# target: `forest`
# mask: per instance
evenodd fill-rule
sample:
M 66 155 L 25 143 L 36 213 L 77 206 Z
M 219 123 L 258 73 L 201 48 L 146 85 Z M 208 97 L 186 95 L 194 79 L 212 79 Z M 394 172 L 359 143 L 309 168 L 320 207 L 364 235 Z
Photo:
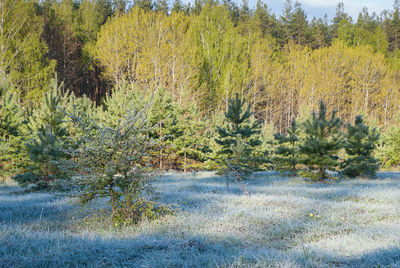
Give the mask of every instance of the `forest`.
M 274 14 L 267 4 L 260 0 L 251 8 L 247 0 L 240 3 L 230 0 L 198 0 L 185 4 L 180 0 L 41 0 L 0 0 L 0 266 L 13 267 L 281 267 L 399 267 L 400 257 L 400 231 L 399 180 L 400 154 L 400 2 L 395 0 L 392 9 L 376 14 L 363 7 L 356 19 L 347 14 L 345 4 L 338 2 L 334 19 L 309 17 L 300 3 L 287 0 L 281 14 Z
M 3 177 L 27 172 L 45 158 L 50 162 L 58 159 L 56 155 L 41 156 L 32 146 L 43 147 L 59 146 L 75 135 L 72 125 L 64 120 L 71 111 L 78 108 L 110 126 L 116 125 L 128 107 L 142 102 L 150 104 L 148 122 L 159 127 L 150 136 L 163 139 L 163 148 L 152 154 L 152 162 L 161 169 L 189 170 L 214 169 L 219 165 L 216 160 L 220 144 L 215 142 L 218 126 L 224 124 L 230 100 L 237 94 L 250 105 L 252 115 L 250 119 L 260 125 L 260 149 L 269 163 L 257 168 L 268 169 L 277 167 L 273 160 L 279 142 L 273 134 L 286 134 L 294 119 L 304 123 L 323 101 L 328 114 L 335 112 L 342 122 L 341 131 L 361 115 L 365 123 L 378 131 L 381 137 L 373 146 L 378 148 L 375 153 L 384 168 L 394 168 L 400 164 L 400 114 L 399 109 L 400 31 L 399 2 L 395 0 L 393 8 L 378 15 L 363 8 L 356 20 L 346 14 L 344 4 L 338 3 L 335 16 L 331 22 L 326 17 L 309 19 L 298 2 L 286 1 L 282 15 L 273 14 L 265 3 L 258 1 L 255 9 L 250 9 L 246 0 L 240 5 L 230 1 L 199 1 L 186 5 L 179 0 L 169 3 L 164 0 L 139 0 L 132 3 L 123 1 L 44 1 L 2 0 L 1 5 L 0 45 L 1 101 L 1 164 Z M 56 125 L 63 129 L 59 134 L 55 129 Z

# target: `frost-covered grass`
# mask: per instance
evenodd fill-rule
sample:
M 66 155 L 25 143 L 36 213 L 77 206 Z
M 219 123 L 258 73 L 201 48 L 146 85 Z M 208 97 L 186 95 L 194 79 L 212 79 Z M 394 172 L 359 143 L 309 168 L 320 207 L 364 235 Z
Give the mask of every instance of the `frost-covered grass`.
M 274 173 L 260 174 L 248 181 L 249 196 L 242 195 L 239 186 L 233 186 L 230 192 L 225 191 L 224 178 L 208 173 L 197 173 L 186 175 L 167 174 L 156 183 L 161 202 L 178 204 L 181 210 L 177 215 L 151 222 L 142 222 L 139 226 L 117 229 L 100 223 L 83 221 L 92 208 L 81 209 L 74 199 L 44 193 L 15 194 L 19 187 L 0 187 L 0 266 L 5 267 L 123 267 L 264 267 L 269 266 L 288 267 L 372 267 L 400 267 L 400 173 L 379 173 L 379 178 L 374 180 L 345 180 L 332 183 L 306 183 L 300 178 L 281 177 Z

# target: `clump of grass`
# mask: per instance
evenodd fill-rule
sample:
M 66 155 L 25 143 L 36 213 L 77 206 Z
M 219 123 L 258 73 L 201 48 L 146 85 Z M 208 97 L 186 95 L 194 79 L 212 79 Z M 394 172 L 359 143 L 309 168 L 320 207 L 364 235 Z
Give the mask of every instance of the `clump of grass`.
M 159 219 L 164 216 L 169 215 L 173 215 L 179 210 L 171 205 L 161 204 L 153 201 L 149 201 L 143 198 L 137 200 L 128 206 L 124 204 L 124 205 L 117 207 L 117 208 L 112 216 L 112 221 L 114 224 L 114 226 L 125 226 L 135 224 L 143 220 L 150 220 L 150 221 Z
M 116 208 L 113 214 L 109 208 L 103 208 L 89 212 L 87 215 L 82 218 L 79 224 L 83 227 L 88 229 L 93 228 L 111 229 L 113 228 L 118 229 L 134 225 L 137 225 L 144 222 L 151 222 L 161 220 L 167 216 L 172 216 L 179 212 L 179 208 L 177 205 L 163 204 L 153 201 L 149 201 L 145 199 L 139 199 L 133 203 L 129 208 L 125 206 Z

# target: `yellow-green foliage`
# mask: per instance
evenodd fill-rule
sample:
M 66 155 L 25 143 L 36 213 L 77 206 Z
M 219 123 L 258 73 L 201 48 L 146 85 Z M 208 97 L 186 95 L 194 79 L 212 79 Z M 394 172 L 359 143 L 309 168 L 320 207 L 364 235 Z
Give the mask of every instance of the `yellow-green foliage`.
M 235 24 L 230 10 L 226 6 L 208 2 L 199 13 L 185 14 L 181 12 L 173 12 L 170 17 L 161 12 L 152 12 L 134 8 L 126 14 L 120 14 L 109 20 L 101 29 L 95 50 L 97 60 L 104 69 L 103 75 L 115 84 L 125 80 L 136 82 L 146 88 L 162 86 L 172 94 L 180 103 L 194 99 L 204 113 L 208 114 L 214 110 L 222 111 L 226 108 L 228 99 L 236 93 L 247 96 L 254 108 L 257 117 L 274 123 L 280 133 L 290 126 L 291 119 L 297 116 L 301 110 L 315 110 L 322 99 L 325 103 L 329 112 L 335 109 L 344 122 L 352 122 L 359 113 L 376 118 L 381 126 L 385 127 L 389 125 L 400 102 L 395 61 L 388 61 L 392 56 L 388 51 L 387 38 L 381 27 L 376 26 L 370 29 L 362 23 L 358 25 L 342 22 L 338 27 L 338 38 L 331 42 L 330 46 L 322 46 L 317 49 L 312 49 L 314 43 L 302 38 L 286 42 L 280 47 L 277 42 L 278 38 L 267 34 L 257 26 L 260 22 L 257 16 Z M 296 22 L 296 16 L 302 16 L 297 6 L 290 17 Z M 290 34 L 297 37 L 291 29 Z
M 56 62 L 51 60 L 47 56 L 48 48 L 45 42 L 41 39 L 41 35 L 43 27 L 43 22 L 38 11 L 35 1 L 13 0 L 5 0 L 1 2 L 0 11 L 0 73 L 4 72 L 9 76 L 19 94 L 20 102 L 34 101 L 38 101 L 41 97 L 43 93 L 48 87 L 48 83 L 52 76 L 55 69 Z

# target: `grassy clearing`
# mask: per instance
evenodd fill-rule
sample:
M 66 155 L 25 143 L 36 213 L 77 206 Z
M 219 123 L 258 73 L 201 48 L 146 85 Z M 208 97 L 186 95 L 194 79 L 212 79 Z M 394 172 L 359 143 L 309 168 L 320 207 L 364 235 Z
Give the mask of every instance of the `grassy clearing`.
M 251 196 L 242 195 L 238 186 L 232 188 L 231 192 L 226 192 L 223 178 L 207 173 L 196 173 L 184 176 L 175 174 L 166 174 L 156 184 L 161 202 L 179 204 L 181 212 L 174 216 L 169 216 L 157 221 L 143 222 L 139 226 L 115 229 L 100 222 L 87 221 L 84 217 L 91 213 L 93 206 L 81 210 L 75 199 L 44 193 L 14 194 L 21 189 L 15 186 L 0 187 L 0 267 L 73 267 L 78 266 L 101 267 L 120 266 L 143 267 L 256 267 L 274 266 L 339 267 L 347 266 L 364 267 L 377 266 L 400 267 L 400 173 L 388 172 L 380 174 L 377 180 L 349 180 L 323 184 L 304 183 L 303 179 L 281 177 L 274 173 L 260 174 L 251 179 L 248 186 Z M 94 207 L 104 206 L 98 202 Z

